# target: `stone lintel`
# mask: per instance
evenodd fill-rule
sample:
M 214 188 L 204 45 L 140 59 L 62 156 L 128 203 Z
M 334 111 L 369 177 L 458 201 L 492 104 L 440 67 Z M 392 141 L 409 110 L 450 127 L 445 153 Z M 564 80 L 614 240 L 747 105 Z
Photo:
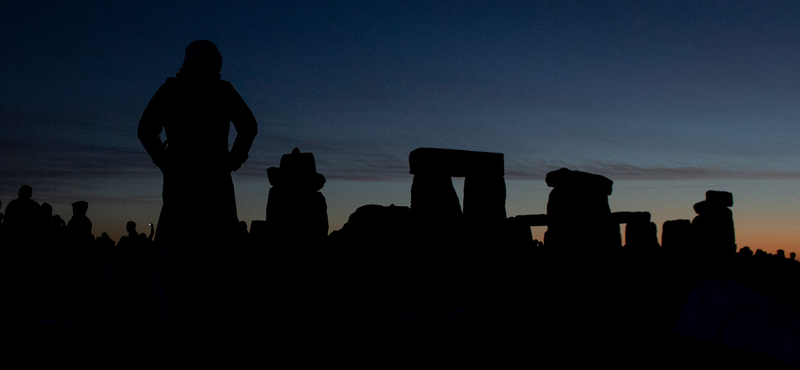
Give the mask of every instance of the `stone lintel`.
M 622 224 L 637 223 L 646 223 L 651 221 L 651 214 L 648 212 L 634 212 L 622 211 L 620 212 L 611 212 L 611 218 L 614 223 Z
M 548 226 L 549 218 L 547 214 L 535 214 L 531 215 L 520 215 L 513 217 L 513 219 L 529 226 Z
M 578 190 L 582 192 L 596 193 L 608 196 L 612 194 L 613 181 L 601 175 L 594 174 L 578 171 L 573 171 L 566 168 L 561 169 L 549 172 L 546 176 L 546 182 L 547 186 L 555 188 L 565 188 Z
M 733 198 L 732 193 L 724 191 L 718 191 L 710 190 L 706 192 L 706 202 L 715 206 L 728 207 L 733 207 Z
M 419 148 L 412 151 L 409 156 L 410 174 L 432 174 L 445 175 L 453 177 L 482 176 L 504 176 L 504 155 L 501 153 L 483 152 L 449 149 L 429 148 Z

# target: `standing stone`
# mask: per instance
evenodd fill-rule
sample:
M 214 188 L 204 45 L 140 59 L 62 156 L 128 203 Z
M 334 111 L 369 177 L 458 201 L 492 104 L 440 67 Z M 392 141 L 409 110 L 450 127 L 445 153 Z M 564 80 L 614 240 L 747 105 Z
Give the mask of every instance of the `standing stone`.
M 678 220 L 673 220 L 665 221 L 662 227 L 662 250 L 666 256 L 670 258 L 675 257 L 683 257 L 691 253 L 692 245 L 692 237 L 691 220 L 680 219 Z
M 412 187 L 411 210 L 421 219 L 429 224 L 444 225 L 458 222 L 462 213 L 458 197 L 452 185 L 451 177 L 465 177 L 463 207 L 463 218 L 471 224 L 490 225 L 498 224 L 506 219 L 505 203 L 506 191 L 504 179 L 504 158 L 502 153 L 494 153 L 432 148 L 418 148 L 409 154 L 410 173 L 415 175 Z
M 460 221 L 462 213 L 459 199 L 452 183 L 452 179 L 448 175 L 434 174 L 418 174 L 414 176 L 411 189 L 411 203 L 410 207 L 412 211 L 423 224 L 429 225 L 441 226 L 452 225 Z
M 648 212 L 613 212 L 611 215 L 613 222 L 620 224 L 626 224 L 625 231 L 625 248 L 629 251 L 635 251 L 635 253 L 647 255 L 658 254 L 660 251 L 660 246 L 658 242 L 657 229 L 655 224 L 650 221 L 652 215 Z
M 660 251 L 660 246 L 658 242 L 656 223 L 650 222 L 634 222 L 626 224 L 625 239 L 626 243 L 625 245 L 626 249 L 633 249 L 639 252 L 649 255 L 657 255 Z
M 598 247 L 619 247 L 621 243 L 621 237 L 618 223 L 612 218 L 607 196 L 611 195 L 613 182 L 604 176 L 566 169 L 566 167 L 546 174 L 546 184 L 552 188 L 547 205 L 548 229 L 545 235 L 545 245 L 557 248 L 568 248 L 579 252 L 584 251 L 595 251 Z
M 693 219 L 692 224 L 694 239 L 699 252 L 705 257 L 710 258 L 714 258 L 736 254 L 735 233 L 732 212 L 729 208 L 733 205 L 732 193 L 721 191 L 708 191 L 706 194 L 706 200 L 699 202 L 694 205 L 694 209 L 698 215 Z
M 464 198 L 463 202 L 464 216 L 476 223 L 503 221 L 507 218 L 505 207 L 506 191 L 504 176 L 479 176 L 475 175 L 466 177 L 464 183 Z
M 296 242 L 309 242 L 327 236 L 328 228 L 327 207 L 325 197 L 318 191 L 324 186 L 325 180 L 324 176 L 316 172 L 315 160 L 312 153 L 302 153 L 296 147 L 291 154 L 283 155 L 279 168 L 274 167 L 268 168 L 267 173 L 271 185 L 266 212 L 266 227 L 269 238 L 276 238 L 281 241 Z

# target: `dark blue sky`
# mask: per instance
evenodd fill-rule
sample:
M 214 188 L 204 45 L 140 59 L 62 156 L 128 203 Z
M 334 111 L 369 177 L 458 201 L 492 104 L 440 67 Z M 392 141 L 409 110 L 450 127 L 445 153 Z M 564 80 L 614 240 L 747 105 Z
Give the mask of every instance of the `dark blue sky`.
M 732 187 L 736 199 L 760 197 L 761 210 L 733 209 L 742 222 L 762 218 L 779 194 L 800 194 L 798 149 L 800 84 L 800 2 L 689 1 L 629 2 L 618 1 L 422 2 L 194 2 L 190 5 L 138 2 L 34 2 L 6 3 L 0 7 L 0 172 L 0 197 L 6 204 L 24 182 L 33 186 L 37 200 L 51 202 L 62 215 L 69 214 L 68 203 L 82 199 L 90 200 L 90 215 L 111 234 L 122 234 L 126 217 L 145 223 L 158 217 L 160 177 L 135 136 L 138 119 L 155 90 L 179 68 L 186 44 L 199 38 L 215 41 L 224 56 L 222 76 L 233 83 L 255 114 L 261 128 L 248 163 L 235 175 L 242 220 L 262 219 L 269 185 L 264 171 L 295 147 L 315 153 L 319 172 L 325 174 L 333 228 L 337 228 L 356 207 L 370 202 L 409 204 L 408 152 L 422 146 L 505 152 L 507 178 L 523 182 L 509 187 L 509 213 L 542 213 L 547 194 L 543 174 L 561 167 L 600 173 L 616 181 L 620 189 L 665 189 L 652 202 L 622 202 L 620 206 L 652 211 L 656 220 L 693 217 L 691 203 L 702 199 L 706 186 Z M 673 196 L 689 182 L 698 189 L 691 201 Z M 637 200 L 640 194 L 630 190 L 626 195 Z M 781 188 L 771 192 L 765 181 Z

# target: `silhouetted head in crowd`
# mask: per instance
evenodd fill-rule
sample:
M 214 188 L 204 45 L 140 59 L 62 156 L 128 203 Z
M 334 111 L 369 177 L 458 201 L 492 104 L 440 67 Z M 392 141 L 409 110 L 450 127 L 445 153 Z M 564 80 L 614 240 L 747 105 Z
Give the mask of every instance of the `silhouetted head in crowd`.
M 740 254 L 746 256 L 751 257 L 753 256 L 753 252 L 748 245 L 744 247 L 739 250 L 739 252 Z
M 21 199 L 31 199 L 32 197 L 32 187 L 28 185 L 24 185 L 19 189 L 18 196 Z
M 44 219 L 49 221 L 52 217 L 53 209 L 51 205 L 50 205 L 46 202 L 45 202 L 40 206 L 41 213 Z
M 784 259 L 786 258 L 785 253 L 785 251 L 781 249 L 778 249 L 777 252 L 777 257 L 780 259 Z
M 796 260 L 796 254 L 795 252 L 791 252 L 790 255 L 790 259 L 795 260 Z
M 88 210 L 88 202 L 84 201 L 79 201 L 72 204 L 73 211 L 73 215 L 78 216 L 85 216 Z
M 222 65 L 222 57 L 217 47 L 211 41 L 205 40 L 197 40 L 189 44 L 185 51 L 185 58 L 178 74 L 177 77 L 182 78 L 197 78 L 201 79 L 210 78 L 219 78 Z
M 128 221 L 126 225 L 126 231 L 127 231 L 129 235 L 138 235 L 138 233 L 136 230 L 136 223 L 132 221 Z

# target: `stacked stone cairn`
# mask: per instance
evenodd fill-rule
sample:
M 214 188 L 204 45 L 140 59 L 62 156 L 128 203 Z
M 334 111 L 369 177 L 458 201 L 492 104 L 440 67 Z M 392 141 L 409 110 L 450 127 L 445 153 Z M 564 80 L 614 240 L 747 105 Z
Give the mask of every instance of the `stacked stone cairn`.
M 327 236 L 329 227 L 327 213 L 327 206 L 325 198 L 320 191 L 326 182 L 324 176 L 316 172 L 315 160 L 312 153 L 302 153 L 296 148 L 289 154 L 283 155 L 279 167 L 269 167 L 267 172 L 270 183 L 272 187 L 269 192 L 266 214 L 265 234 L 269 237 L 271 242 L 288 243 L 312 243 Z
M 439 228 L 446 228 L 463 222 L 469 225 L 487 226 L 500 224 L 506 220 L 505 200 L 506 192 L 504 177 L 504 157 L 502 153 L 477 152 L 473 151 L 428 148 L 418 148 L 409 154 L 410 173 L 414 175 L 411 192 L 411 209 L 416 218 L 426 225 Z M 455 190 L 452 183 L 452 177 L 465 177 L 464 186 L 463 213 Z
M 549 196 L 547 207 L 548 230 L 545 234 L 545 246 L 573 251 L 581 257 L 591 258 L 598 253 L 603 253 L 610 248 L 621 246 L 621 238 L 618 221 L 612 218 L 607 196 L 611 195 L 613 182 L 604 176 L 561 168 L 546 175 L 546 182 L 548 186 L 553 188 Z

